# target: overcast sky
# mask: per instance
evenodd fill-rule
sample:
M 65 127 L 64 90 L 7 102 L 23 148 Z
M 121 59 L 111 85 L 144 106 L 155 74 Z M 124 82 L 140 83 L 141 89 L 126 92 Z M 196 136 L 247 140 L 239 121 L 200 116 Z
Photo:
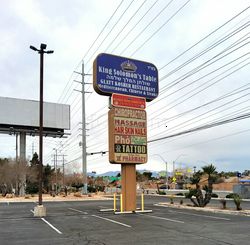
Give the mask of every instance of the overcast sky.
M 110 53 L 153 63 L 159 69 L 159 79 L 160 94 L 157 99 L 147 104 L 148 126 L 148 141 L 154 140 L 198 127 L 244 115 L 250 112 L 249 49 L 249 30 L 250 12 L 248 0 L 168 0 L 134 0 L 106 0 L 75 0 L 71 1 L 61 0 L 35 0 L 11 0 L 1 1 L 0 18 L 0 96 L 35 100 L 39 100 L 39 55 L 30 49 L 30 44 L 39 48 L 40 43 L 46 43 L 48 49 L 54 50 L 54 54 L 45 55 L 44 92 L 44 99 L 49 102 L 71 104 L 71 136 L 66 139 L 45 139 L 44 159 L 45 163 L 53 164 L 53 148 L 57 148 L 60 154 L 66 154 L 68 171 L 79 171 L 81 167 L 80 129 L 81 115 L 81 94 L 73 90 L 80 89 L 79 84 L 73 81 L 82 79 L 74 71 L 81 72 L 81 61 L 84 60 L 86 73 L 92 74 L 93 61 L 99 53 Z M 198 168 L 212 162 L 219 171 L 243 171 L 250 168 L 250 119 L 246 119 L 188 134 L 149 143 L 149 159 L 148 164 L 137 166 L 138 169 L 159 170 L 165 169 L 164 161 L 168 162 L 168 170 L 172 172 L 172 163 L 176 160 L 176 166 Z M 87 138 L 88 153 L 108 150 L 107 114 L 108 110 L 108 97 L 96 94 L 91 85 L 86 85 L 87 92 L 86 99 L 87 121 L 88 125 Z M 88 172 L 95 171 L 99 173 L 111 170 L 120 170 L 120 165 L 110 165 L 107 154 L 88 156 Z M 0 157 L 15 157 L 15 137 L 7 135 L 0 135 Z M 33 151 L 38 151 L 38 139 L 34 137 L 27 137 L 27 157 L 31 157 Z M 86 83 L 92 83 L 92 76 L 85 76 Z

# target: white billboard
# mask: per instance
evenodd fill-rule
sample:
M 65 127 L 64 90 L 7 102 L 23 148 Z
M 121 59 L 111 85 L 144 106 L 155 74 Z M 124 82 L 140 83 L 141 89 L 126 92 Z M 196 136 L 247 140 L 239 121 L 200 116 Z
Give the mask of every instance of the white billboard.
M 4 97 L 0 97 L 0 125 L 8 126 L 32 127 L 39 127 L 39 101 L 19 99 L 13 98 Z M 70 105 L 60 104 L 54 103 L 44 102 L 44 121 L 43 119 L 44 128 L 58 129 L 63 130 L 70 130 Z

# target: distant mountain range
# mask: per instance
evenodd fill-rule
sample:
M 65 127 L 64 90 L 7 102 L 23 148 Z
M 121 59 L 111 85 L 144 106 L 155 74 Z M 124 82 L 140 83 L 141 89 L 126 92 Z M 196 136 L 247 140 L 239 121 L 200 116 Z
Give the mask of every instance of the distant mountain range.
M 117 176 L 118 173 L 120 173 L 120 171 L 109 171 L 104 173 L 98 174 L 96 174 L 96 176 L 100 176 L 101 177 L 106 176 L 110 177 L 113 176 Z M 144 172 L 150 172 L 152 173 L 152 177 L 156 177 L 163 173 L 165 174 L 165 171 L 154 171 L 148 170 L 144 169 L 146 170 L 136 170 L 138 171 L 142 174 Z M 89 173 L 90 176 L 93 176 L 93 173 Z M 170 176 L 170 173 L 167 174 Z

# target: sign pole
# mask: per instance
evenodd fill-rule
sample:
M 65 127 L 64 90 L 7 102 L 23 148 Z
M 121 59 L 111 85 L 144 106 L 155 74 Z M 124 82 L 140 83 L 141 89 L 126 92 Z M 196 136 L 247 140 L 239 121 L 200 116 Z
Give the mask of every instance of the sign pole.
M 134 164 L 121 164 L 122 188 L 123 203 L 123 207 L 124 211 L 136 211 L 136 165 Z

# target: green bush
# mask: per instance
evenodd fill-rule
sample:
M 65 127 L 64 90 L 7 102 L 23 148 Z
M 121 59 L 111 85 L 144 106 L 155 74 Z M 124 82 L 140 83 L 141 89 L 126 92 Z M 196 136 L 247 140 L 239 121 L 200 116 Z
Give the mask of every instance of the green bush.
M 239 210 L 243 210 L 242 209 L 240 205 L 242 200 L 240 196 L 238 194 L 234 194 L 234 195 L 233 199 L 236 206 L 236 210 L 241 211 Z
M 227 195 L 226 194 L 226 198 L 232 198 L 233 200 L 235 193 L 231 193 Z
M 226 200 L 225 199 L 221 199 L 220 202 L 222 204 L 222 208 L 225 209 L 226 209 Z
M 177 193 L 176 196 L 184 196 L 184 194 L 182 193 Z
M 188 198 L 189 199 L 193 197 L 194 196 L 196 196 L 197 192 L 197 190 L 195 189 L 190 189 L 188 193 L 185 193 L 185 198 Z
M 105 188 L 104 186 L 89 185 L 87 188 L 88 188 L 88 192 L 93 193 L 98 192 L 96 191 L 100 191 L 103 192 Z
M 39 189 L 37 184 L 28 184 L 25 190 L 27 194 L 34 194 L 38 193 Z
M 158 194 L 161 195 L 165 195 L 167 194 L 163 191 L 159 191 Z
M 95 186 L 88 186 L 87 189 L 89 193 L 95 193 L 97 190 Z
M 216 193 L 212 193 L 211 196 L 211 197 L 216 198 L 218 198 L 218 195 Z
M 172 195 L 170 198 L 170 204 L 174 204 L 174 197 Z

